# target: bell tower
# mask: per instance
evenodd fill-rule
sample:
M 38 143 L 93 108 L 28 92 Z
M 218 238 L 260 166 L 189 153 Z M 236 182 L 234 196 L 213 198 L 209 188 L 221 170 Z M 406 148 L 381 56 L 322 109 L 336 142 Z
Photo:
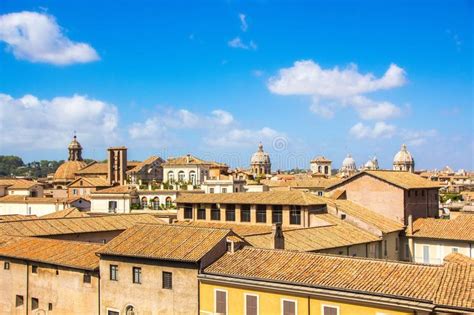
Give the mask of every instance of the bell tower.
M 68 159 L 68 161 L 83 161 L 82 156 L 82 148 L 81 144 L 77 141 L 77 137 L 75 131 L 74 133 L 73 139 L 71 142 L 68 147 L 69 154 Z
M 124 185 L 126 181 L 127 161 L 127 148 L 123 146 L 121 147 L 111 147 L 107 149 L 108 153 L 108 180 L 109 184 L 114 185 L 118 184 L 119 185 Z

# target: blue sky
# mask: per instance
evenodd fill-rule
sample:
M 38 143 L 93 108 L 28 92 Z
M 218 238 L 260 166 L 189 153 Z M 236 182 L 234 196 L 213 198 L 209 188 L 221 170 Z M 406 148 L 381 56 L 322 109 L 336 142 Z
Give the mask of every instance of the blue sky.
M 404 142 L 416 158 L 417 168 L 474 168 L 473 63 L 472 37 L 473 29 L 473 5 L 471 1 L 320 1 L 204 1 L 200 2 L 112 1 L 93 2 L 75 1 L 4 1 L 0 5 L 0 117 L 1 127 L 0 154 L 19 154 L 26 160 L 67 158 L 66 147 L 75 129 L 85 149 L 84 156 L 99 159 L 104 158 L 106 146 L 123 145 L 129 146 L 129 157 L 141 160 L 152 154 L 165 157 L 188 153 L 245 167 L 251 154 L 261 140 L 273 158 L 274 168 L 308 167 L 309 160 L 316 155 L 326 155 L 338 168 L 346 154 L 351 153 L 360 165 L 375 153 L 382 167 L 390 167 L 392 158 Z

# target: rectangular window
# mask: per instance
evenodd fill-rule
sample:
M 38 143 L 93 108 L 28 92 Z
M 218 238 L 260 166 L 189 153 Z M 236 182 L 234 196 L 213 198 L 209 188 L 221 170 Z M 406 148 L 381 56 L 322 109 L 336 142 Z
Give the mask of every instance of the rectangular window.
M 282 223 L 282 206 L 278 205 L 274 205 L 273 207 L 272 205 L 272 223 Z
M 226 205 L 226 221 L 235 221 L 235 205 L 233 204 L 230 204 Z
M 110 265 L 109 271 L 110 273 L 110 280 L 114 281 L 118 281 L 118 266 L 116 265 Z
M 184 207 L 184 219 L 192 219 L 193 216 L 192 215 L 193 210 L 192 205 L 193 204 L 185 204 Z
M 388 254 L 387 244 L 387 240 L 384 240 L 384 256 L 387 256 Z
M 220 221 L 220 209 L 218 208 L 216 204 L 212 204 L 211 207 L 211 220 Z
M 117 311 L 108 310 L 107 313 L 107 315 L 119 315 L 121 314 Z
M 258 315 L 258 297 L 257 295 L 245 294 L 245 315 Z
M 459 252 L 459 248 L 455 247 L 452 248 L 452 253 L 458 253 Z
M 266 223 L 266 206 L 264 205 L 257 205 L 256 214 L 256 222 L 259 223 Z
M 250 222 L 251 220 L 251 218 L 250 205 L 241 205 L 241 222 Z
M 85 273 L 83 276 L 83 283 L 91 283 L 91 275 L 89 273 Z
M 297 310 L 296 301 L 292 300 L 282 300 L 282 315 L 295 315 L 297 314 Z
M 215 313 L 226 315 L 227 313 L 227 292 L 222 290 L 215 290 Z
M 398 251 L 399 251 L 399 243 L 400 241 L 398 237 L 395 239 L 395 250 Z
M 32 273 L 37 274 L 38 272 L 38 266 L 36 265 L 32 265 Z
M 39 305 L 39 300 L 36 298 L 32 298 L 31 301 L 31 309 L 33 310 L 38 309 Z
M 24 303 L 24 297 L 21 295 L 16 295 L 15 303 L 16 307 L 19 307 L 23 305 Z
M 430 249 L 428 245 L 424 245 L 423 248 L 423 263 L 428 264 L 430 263 L 430 257 L 429 253 Z
M 322 308 L 322 315 L 338 315 L 339 313 L 339 309 L 338 307 L 323 305 Z
M 108 204 L 108 211 L 111 213 L 115 213 L 117 208 L 117 201 L 109 201 Z
M 48 310 L 51 311 L 53 310 L 53 304 L 52 303 L 48 303 Z
M 73 195 L 77 195 L 77 189 L 73 189 Z
M 222 188 L 222 193 L 227 193 L 227 188 Z
M 206 210 L 204 205 L 200 205 L 200 206 L 197 212 L 197 219 L 200 220 L 206 220 Z
M 291 210 L 290 211 L 290 224 L 299 225 L 301 224 L 301 207 L 299 206 L 293 206 Z
M 162 285 L 163 289 L 172 289 L 172 273 L 170 272 L 163 272 L 162 275 Z
M 214 192 L 214 188 L 209 188 L 209 193 L 213 194 Z
M 133 283 L 137 284 L 141 284 L 141 275 L 142 271 L 140 267 L 134 267 L 132 268 L 133 278 Z
M 5 270 L 9 270 L 10 268 L 10 262 L 4 262 L 4 268 Z

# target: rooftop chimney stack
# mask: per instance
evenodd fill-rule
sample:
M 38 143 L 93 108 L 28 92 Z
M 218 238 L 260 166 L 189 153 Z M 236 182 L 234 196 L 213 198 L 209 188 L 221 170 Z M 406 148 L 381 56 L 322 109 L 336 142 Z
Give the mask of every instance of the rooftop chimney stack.
M 272 236 L 272 247 L 275 249 L 284 249 L 284 237 L 281 223 L 277 223 L 272 225 L 272 233 L 271 238 Z

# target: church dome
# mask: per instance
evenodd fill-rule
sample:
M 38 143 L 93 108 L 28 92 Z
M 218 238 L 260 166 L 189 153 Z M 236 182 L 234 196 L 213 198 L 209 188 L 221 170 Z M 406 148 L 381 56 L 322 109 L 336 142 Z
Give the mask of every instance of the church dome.
M 251 164 L 270 164 L 270 158 L 269 154 L 263 151 L 263 146 L 260 142 L 258 149 L 258 151 L 253 154 L 251 158 Z
M 347 170 L 356 170 L 356 163 L 355 161 L 349 153 L 346 158 L 343 161 L 342 165 L 342 169 Z
M 66 161 L 58 167 L 58 168 L 54 174 L 53 181 L 56 182 L 67 182 L 71 181 L 75 179 L 75 173 L 87 165 L 84 161 Z
M 73 139 L 68 146 L 68 149 L 82 149 L 82 148 L 81 144 L 77 141 L 77 137 L 74 135 Z
M 378 170 L 379 168 L 377 157 L 374 156 L 371 160 L 370 158 L 366 163 L 365 162 L 364 169 L 371 170 Z
M 396 165 L 400 165 L 413 164 L 414 162 L 414 160 L 411 154 L 407 149 L 406 145 L 404 144 L 403 144 L 400 151 L 394 156 L 393 164 Z

